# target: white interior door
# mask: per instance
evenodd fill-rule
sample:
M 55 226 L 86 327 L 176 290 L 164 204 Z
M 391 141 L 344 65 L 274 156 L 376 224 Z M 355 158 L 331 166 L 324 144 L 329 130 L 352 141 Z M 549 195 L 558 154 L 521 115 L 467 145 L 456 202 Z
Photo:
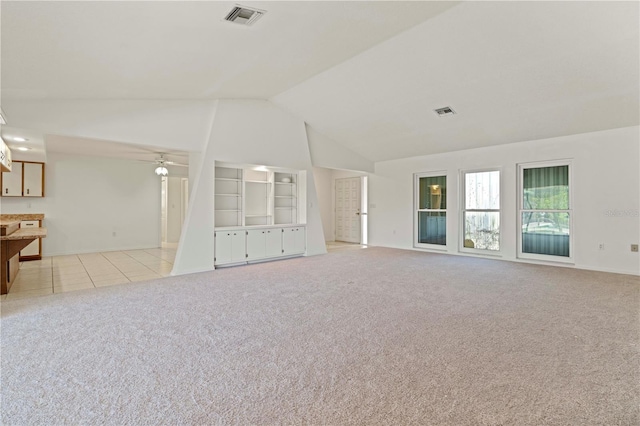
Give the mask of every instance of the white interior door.
M 335 198 L 335 202 L 336 240 L 346 242 L 361 243 L 361 185 L 359 177 L 351 178 L 336 179 Z

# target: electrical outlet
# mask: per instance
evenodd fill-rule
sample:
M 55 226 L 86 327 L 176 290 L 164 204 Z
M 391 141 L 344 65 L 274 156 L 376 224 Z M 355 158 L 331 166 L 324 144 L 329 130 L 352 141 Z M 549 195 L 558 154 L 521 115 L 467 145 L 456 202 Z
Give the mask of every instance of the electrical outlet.
M 638 244 L 631 244 L 631 251 L 633 252 L 637 252 L 639 251 L 639 247 Z
M 605 246 L 604 243 L 599 243 L 598 245 L 598 249 L 601 251 L 605 250 Z

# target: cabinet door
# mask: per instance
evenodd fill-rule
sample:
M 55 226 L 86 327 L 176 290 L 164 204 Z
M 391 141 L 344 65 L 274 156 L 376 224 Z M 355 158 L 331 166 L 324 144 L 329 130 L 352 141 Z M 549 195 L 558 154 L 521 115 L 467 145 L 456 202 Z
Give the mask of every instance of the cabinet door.
M 295 253 L 305 253 L 306 249 L 306 227 L 297 227 L 295 233 L 294 232 L 295 237 L 294 248 Z
M 269 257 L 282 256 L 282 232 L 283 234 L 281 227 L 276 229 L 270 229 L 266 230 L 266 256 Z
M 301 254 L 305 252 L 306 242 L 305 227 L 292 227 L 290 228 L 284 228 L 283 239 L 283 245 L 284 255 Z
M 231 247 L 231 256 L 232 262 L 241 262 L 246 260 L 246 244 L 245 231 L 241 230 L 236 231 L 231 231 L 231 240 L 232 238 Z
M 41 239 L 36 239 L 20 251 L 20 257 L 40 256 L 40 245 Z M 39 220 L 33 221 L 21 221 L 20 228 L 39 228 Z
M 23 196 L 28 197 L 43 197 L 43 175 L 44 165 L 41 163 L 24 163 L 23 166 L 24 170 L 23 191 Z
M 215 232 L 215 254 L 214 263 L 215 265 L 228 263 L 232 263 L 232 243 L 231 232 L 225 231 Z
M 247 250 L 247 259 L 250 260 L 265 258 L 266 254 L 266 230 L 248 230 L 247 233 L 247 244 L 246 242 Z
M 2 172 L 2 196 L 22 196 L 22 176 L 23 162 L 13 161 L 12 164 L 12 172 Z

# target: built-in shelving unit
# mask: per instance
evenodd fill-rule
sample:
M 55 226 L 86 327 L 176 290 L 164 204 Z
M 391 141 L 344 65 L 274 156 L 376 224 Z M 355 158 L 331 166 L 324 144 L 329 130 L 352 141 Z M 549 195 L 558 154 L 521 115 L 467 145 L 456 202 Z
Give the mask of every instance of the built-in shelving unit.
M 269 168 L 262 166 L 236 166 L 225 163 L 216 163 L 215 174 L 215 252 L 214 265 L 219 266 L 234 265 L 243 263 L 269 260 L 279 258 L 304 255 L 306 248 L 305 203 L 306 171 L 295 172 L 280 168 Z
M 298 203 L 298 190 L 297 173 L 292 173 L 274 172 L 274 223 L 278 225 L 281 224 L 297 224 L 298 211 L 297 209 Z
M 215 227 L 221 227 L 242 226 L 243 217 L 242 216 L 243 190 L 243 170 L 238 168 L 222 167 L 215 167 Z
M 262 167 L 234 167 L 217 165 L 215 169 L 215 228 L 264 226 L 277 225 L 294 225 L 300 223 L 299 196 L 299 173 L 291 171 L 272 171 Z
M 244 171 L 245 198 L 244 199 L 245 204 L 244 215 L 244 226 L 273 225 L 272 207 L 273 185 L 273 174 L 267 171 L 248 169 Z

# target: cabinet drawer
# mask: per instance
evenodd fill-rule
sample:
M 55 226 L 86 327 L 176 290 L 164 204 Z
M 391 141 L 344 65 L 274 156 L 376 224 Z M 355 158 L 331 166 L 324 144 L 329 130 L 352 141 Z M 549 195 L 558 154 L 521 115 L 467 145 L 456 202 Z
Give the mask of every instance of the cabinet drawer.
M 41 252 L 41 239 L 36 239 L 20 251 L 20 260 L 36 259 L 40 258 Z M 31 220 L 27 221 L 20 221 L 20 228 L 40 228 L 40 221 L 36 220 Z

